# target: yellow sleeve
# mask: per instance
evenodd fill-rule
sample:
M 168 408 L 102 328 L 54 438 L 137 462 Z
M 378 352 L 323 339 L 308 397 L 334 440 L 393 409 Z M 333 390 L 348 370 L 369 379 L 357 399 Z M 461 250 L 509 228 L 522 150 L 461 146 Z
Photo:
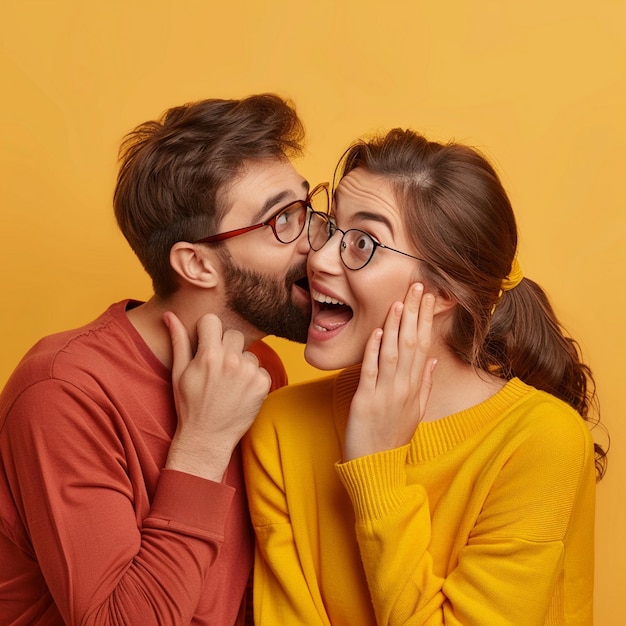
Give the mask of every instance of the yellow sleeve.
M 477 625 L 590 624 L 591 606 L 585 599 L 580 606 L 570 606 L 559 600 L 562 596 L 564 560 L 593 550 L 593 496 L 595 481 L 592 444 L 582 421 L 566 432 L 543 432 L 519 442 L 511 442 L 506 462 L 496 468 L 486 467 L 481 478 L 489 487 L 468 483 L 467 490 L 485 489 L 485 498 L 479 511 L 467 511 L 467 519 L 475 520 L 469 536 L 449 534 L 459 544 L 456 562 L 450 564 L 448 573 L 435 571 L 433 562 L 441 561 L 442 539 L 431 530 L 441 520 L 432 520 L 427 493 L 420 484 L 412 484 L 407 474 L 406 447 L 337 464 L 336 468 L 352 501 L 356 517 L 356 534 L 378 624 Z M 580 581 L 568 581 L 570 585 L 580 585 L 580 594 L 568 592 L 568 596 L 588 598 L 593 576 L 591 557 L 590 569 Z M 459 497 L 459 507 L 466 503 Z
M 438 615 L 442 624 L 441 609 L 444 599 L 442 588 L 445 580 L 434 573 L 431 557 L 428 550 L 431 538 L 430 509 L 427 494 L 423 487 L 417 484 L 407 485 L 405 468 L 408 446 L 336 464 L 336 469 L 350 496 L 355 510 L 357 539 L 378 624 L 413 624 L 438 623 L 432 619 Z

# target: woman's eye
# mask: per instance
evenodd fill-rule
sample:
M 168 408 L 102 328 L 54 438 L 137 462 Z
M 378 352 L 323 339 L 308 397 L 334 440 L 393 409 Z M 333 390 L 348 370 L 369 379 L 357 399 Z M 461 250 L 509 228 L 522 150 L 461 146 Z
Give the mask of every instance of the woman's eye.
M 352 246 L 359 254 L 368 255 L 372 252 L 374 245 L 374 241 L 371 236 L 363 232 L 353 231 Z

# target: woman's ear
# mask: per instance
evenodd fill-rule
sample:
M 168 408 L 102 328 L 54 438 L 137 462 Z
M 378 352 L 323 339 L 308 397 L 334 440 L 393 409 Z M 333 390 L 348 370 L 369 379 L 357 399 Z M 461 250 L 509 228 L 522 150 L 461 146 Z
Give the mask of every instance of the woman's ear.
M 434 314 L 435 316 L 448 313 L 454 308 L 457 303 L 456 301 L 446 294 L 438 290 L 435 301 Z
M 184 281 L 199 287 L 207 288 L 214 287 L 218 284 L 219 274 L 218 268 L 215 262 L 216 258 L 215 253 L 202 244 L 195 244 L 182 241 L 174 244 L 170 251 L 170 264 L 173 269 L 180 277 Z

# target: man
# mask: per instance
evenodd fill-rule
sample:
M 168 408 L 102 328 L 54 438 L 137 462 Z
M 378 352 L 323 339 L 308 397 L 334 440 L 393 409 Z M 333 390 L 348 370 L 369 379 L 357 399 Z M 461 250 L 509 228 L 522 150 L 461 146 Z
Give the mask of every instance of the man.
M 114 202 L 117 223 L 153 281 L 154 295 L 148 302 L 125 301 L 115 304 L 88 326 L 42 339 L 22 360 L 0 397 L 0 624 L 200 624 L 223 625 L 243 622 L 243 597 L 252 562 L 252 543 L 237 445 L 270 389 L 286 383 L 284 370 L 275 352 L 257 340 L 269 333 L 304 342 L 310 314 L 310 297 L 303 281 L 308 245 L 305 229 L 310 203 L 307 184 L 288 160 L 301 151 L 303 128 L 292 107 L 274 95 L 259 95 L 240 100 L 209 100 L 170 109 L 161 120 L 141 124 L 124 142 Z

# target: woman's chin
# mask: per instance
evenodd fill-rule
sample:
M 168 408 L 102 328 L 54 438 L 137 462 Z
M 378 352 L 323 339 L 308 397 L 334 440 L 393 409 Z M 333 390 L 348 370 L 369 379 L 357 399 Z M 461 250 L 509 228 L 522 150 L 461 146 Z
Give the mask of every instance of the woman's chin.
M 361 358 L 357 357 L 351 358 L 351 355 L 344 354 L 335 354 L 333 350 L 328 346 L 323 346 L 313 343 L 307 343 L 304 352 L 304 356 L 308 364 L 318 369 L 326 371 L 338 370 L 355 365 L 361 362 Z

